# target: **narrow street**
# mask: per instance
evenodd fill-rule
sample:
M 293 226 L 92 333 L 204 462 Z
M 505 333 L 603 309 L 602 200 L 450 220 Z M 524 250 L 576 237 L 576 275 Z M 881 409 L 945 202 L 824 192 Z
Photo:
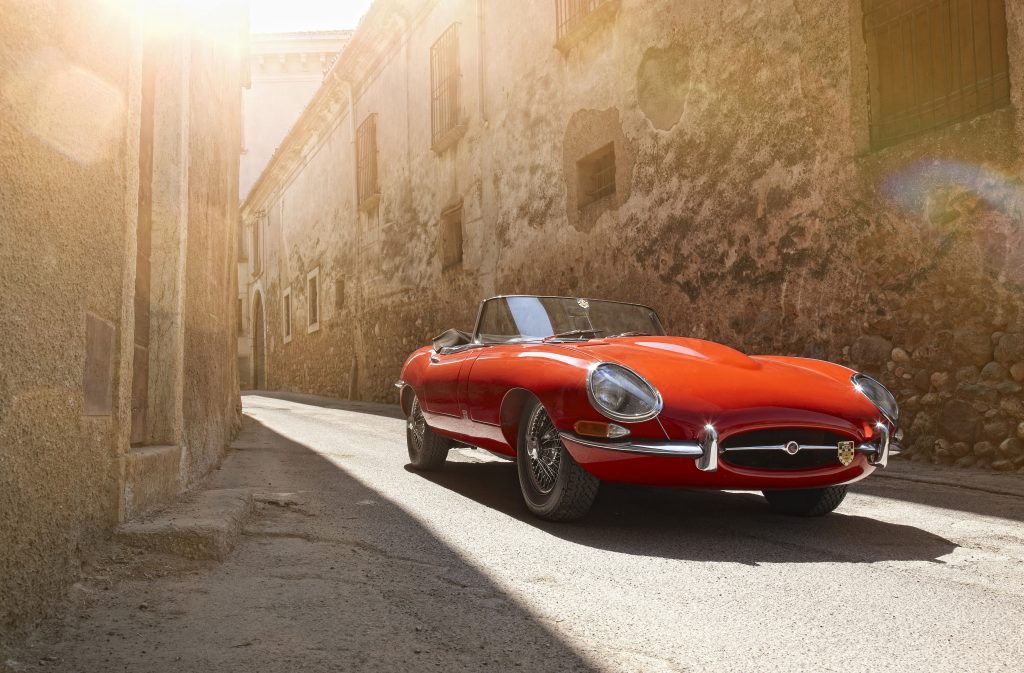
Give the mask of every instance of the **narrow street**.
M 860 483 L 835 515 L 808 521 L 771 514 L 758 494 L 676 491 L 604 486 L 592 514 L 580 524 L 556 525 L 533 519 L 521 503 L 514 466 L 476 450 L 454 450 L 444 472 L 429 476 L 407 471 L 404 424 L 395 407 L 328 401 L 318 397 L 243 395 L 246 418 L 242 433 L 209 488 L 251 488 L 260 500 L 236 548 L 224 563 L 194 562 L 116 547 L 85 571 L 88 580 L 73 589 L 73 608 L 64 622 L 40 631 L 10 669 L 61 671 L 540 671 L 911 671 L 1018 670 L 1024 654 L 1019 628 L 1024 622 L 1024 498 L 878 476 Z

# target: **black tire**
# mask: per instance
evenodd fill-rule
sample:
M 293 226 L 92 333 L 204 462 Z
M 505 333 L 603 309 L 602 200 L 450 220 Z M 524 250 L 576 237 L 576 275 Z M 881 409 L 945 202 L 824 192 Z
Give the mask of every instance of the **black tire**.
M 411 466 L 416 470 L 425 471 L 433 471 L 440 470 L 446 461 L 448 453 L 451 447 L 451 440 L 436 434 L 427 424 L 423 416 L 418 399 L 414 395 L 407 423 L 407 446 Z
M 816 517 L 825 515 L 835 510 L 843 501 L 847 493 L 847 486 L 842 485 L 816 489 L 794 490 L 765 490 L 763 494 L 772 508 L 777 511 L 790 515 L 806 517 Z
M 552 521 L 569 521 L 582 518 L 590 509 L 598 492 L 600 481 L 579 466 L 566 449 L 544 407 L 539 402 L 524 411 L 520 426 L 517 450 L 517 467 L 521 490 L 528 509 L 536 516 Z

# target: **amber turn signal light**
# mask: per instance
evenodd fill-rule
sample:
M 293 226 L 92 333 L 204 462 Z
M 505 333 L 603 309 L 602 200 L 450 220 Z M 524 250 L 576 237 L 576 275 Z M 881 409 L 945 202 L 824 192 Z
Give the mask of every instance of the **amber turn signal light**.
M 606 438 L 620 438 L 628 435 L 629 431 L 625 428 L 614 423 L 610 423 L 591 421 L 581 421 L 574 423 L 574 429 L 577 434 L 583 436 Z

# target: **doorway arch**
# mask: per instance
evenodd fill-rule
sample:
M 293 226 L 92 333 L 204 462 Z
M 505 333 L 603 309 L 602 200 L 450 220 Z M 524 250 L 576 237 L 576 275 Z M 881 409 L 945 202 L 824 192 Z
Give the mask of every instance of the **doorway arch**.
M 252 337 L 252 389 L 261 390 L 266 388 L 266 370 L 265 357 L 266 337 L 264 304 L 262 295 L 258 290 L 254 296 L 253 304 Z

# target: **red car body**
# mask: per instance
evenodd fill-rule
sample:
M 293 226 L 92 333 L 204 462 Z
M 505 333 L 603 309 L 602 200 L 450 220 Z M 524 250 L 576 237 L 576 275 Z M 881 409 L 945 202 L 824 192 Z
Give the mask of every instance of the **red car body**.
M 581 341 L 492 344 L 470 343 L 455 349 L 420 348 L 405 361 L 399 383 L 403 408 L 408 416 L 415 396 L 430 429 L 444 437 L 515 459 L 523 407 L 539 401 L 553 421 L 569 454 L 582 468 L 602 481 L 649 485 L 733 489 L 807 489 L 852 483 L 869 475 L 895 452 L 896 426 L 854 385 L 852 370 L 834 363 L 793 357 L 749 356 L 723 345 L 698 339 L 662 336 L 635 336 Z M 664 405 L 654 419 L 628 424 L 629 437 L 616 440 L 581 436 L 576 430 L 578 421 L 609 422 L 587 396 L 588 375 L 598 363 L 619 363 L 643 377 L 659 391 Z M 837 446 L 853 442 L 854 452 L 840 461 Z M 798 457 L 807 442 L 818 457 Z

